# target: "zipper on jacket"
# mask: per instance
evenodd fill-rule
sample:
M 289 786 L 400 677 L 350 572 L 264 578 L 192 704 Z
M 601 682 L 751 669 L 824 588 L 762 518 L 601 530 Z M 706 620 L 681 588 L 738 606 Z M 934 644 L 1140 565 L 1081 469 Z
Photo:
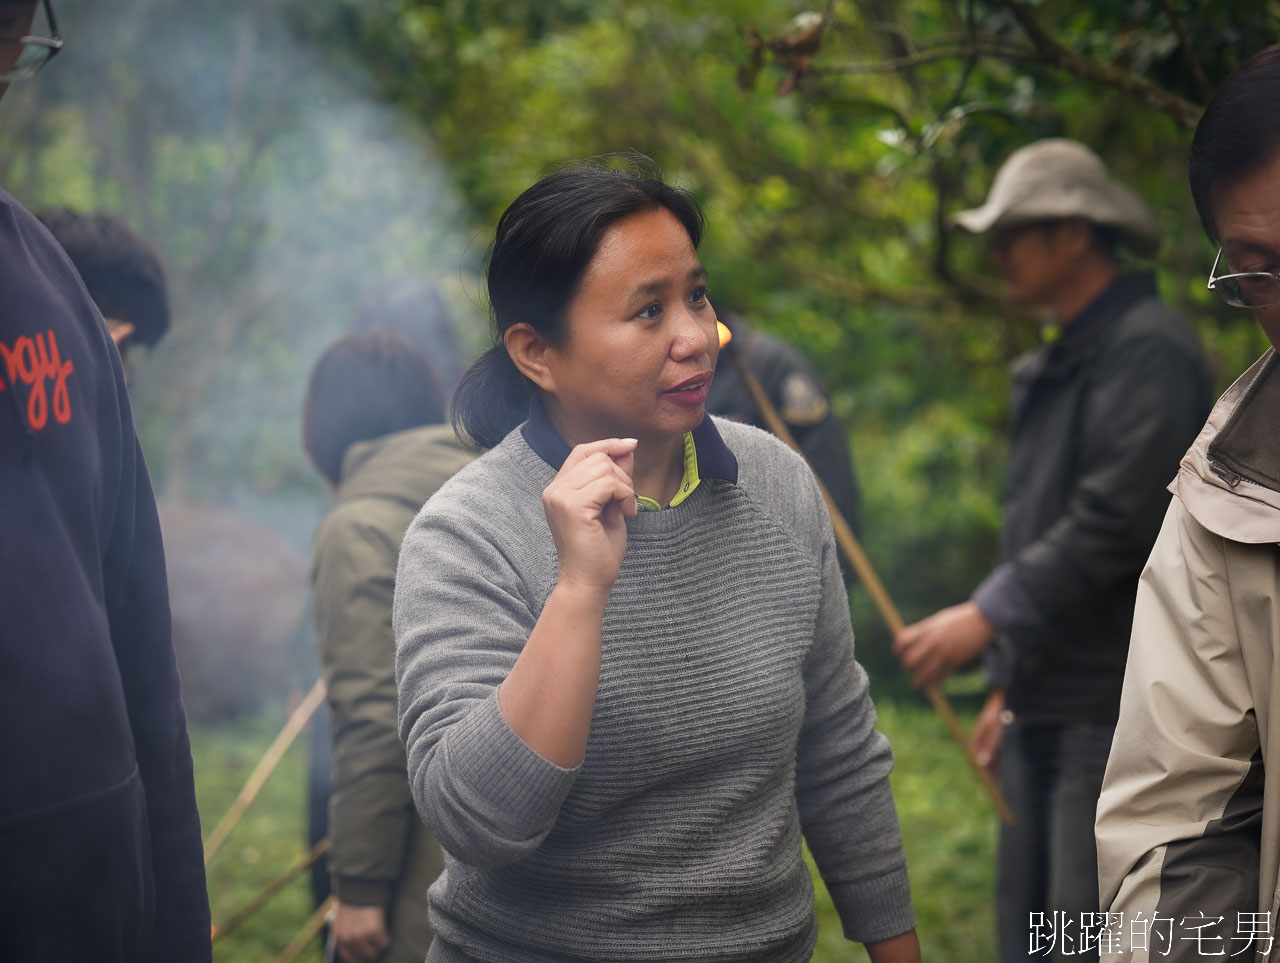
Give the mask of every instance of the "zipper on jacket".
M 1225 481 L 1232 490 L 1236 489 L 1245 477 L 1231 470 L 1217 460 L 1210 458 L 1209 463 L 1212 471 Z

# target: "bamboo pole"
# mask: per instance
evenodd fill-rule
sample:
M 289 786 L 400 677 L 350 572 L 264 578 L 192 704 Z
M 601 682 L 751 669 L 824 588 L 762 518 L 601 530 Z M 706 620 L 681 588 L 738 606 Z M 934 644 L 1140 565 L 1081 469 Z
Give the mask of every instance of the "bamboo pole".
M 262 891 L 222 923 L 213 925 L 211 939 L 215 942 L 233 931 L 262 908 L 295 879 L 315 864 L 328 851 L 330 844 L 328 838 L 318 841 L 308 855 L 269 883 Z
M 270 775 L 316 710 L 325 696 L 324 680 L 320 678 L 290 716 L 282 729 L 253 770 L 227 812 L 211 833 L 204 847 L 204 861 L 207 865 L 242 817 Z
M 306 948 L 319 932 L 337 903 L 337 898 L 331 895 L 308 919 L 301 929 L 290 942 L 275 959 L 274 963 L 292 963 Z
M 904 627 L 904 621 L 863 549 L 822 481 L 815 473 L 815 479 L 829 511 L 838 545 L 848 559 L 889 629 L 896 636 Z M 980 764 L 969 746 L 968 740 L 950 703 L 935 684 L 924 689 L 927 698 L 962 751 L 1005 825 L 1013 822 L 1012 812 L 987 768 Z M 730 358 L 761 413 L 769 430 L 804 458 L 803 452 L 739 351 L 729 349 Z

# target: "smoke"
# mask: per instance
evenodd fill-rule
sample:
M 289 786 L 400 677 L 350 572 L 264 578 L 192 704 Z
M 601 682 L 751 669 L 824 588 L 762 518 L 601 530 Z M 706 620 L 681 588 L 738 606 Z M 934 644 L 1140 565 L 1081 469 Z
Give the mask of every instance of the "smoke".
M 480 324 L 467 292 L 474 289 L 476 247 L 467 219 L 428 140 L 409 118 L 378 102 L 353 57 L 335 57 L 348 38 L 301 36 L 299 6 L 294 0 L 126 0 L 110 5 L 61 0 L 57 14 L 68 46 L 40 77 L 12 91 L 0 119 L 6 130 L 0 182 L 30 207 L 61 205 L 119 215 L 161 252 L 168 272 L 174 318 L 170 336 L 152 352 L 131 355 L 135 412 L 158 490 L 167 496 L 218 502 L 268 516 L 304 545 L 324 499 L 298 442 L 301 399 L 310 365 L 328 344 L 347 329 L 361 299 L 380 286 L 408 276 L 440 282 L 470 345 Z M 319 0 L 304 7 L 307 25 L 340 23 L 340 0 Z
M 265 531 L 230 540 L 249 552 L 281 532 L 295 554 L 277 546 L 273 571 L 295 573 L 298 600 L 305 597 L 305 553 L 330 496 L 304 455 L 300 440 L 301 405 L 310 368 L 325 347 L 349 328 L 360 302 L 379 287 L 408 277 L 436 281 L 454 310 L 462 344 L 475 344 L 482 325 L 472 303 L 477 250 L 467 218 L 428 139 L 408 117 L 379 102 L 354 57 L 334 56 L 352 40 L 332 33 L 344 0 L 123 0 L 114 4 L 60 0 L 56 8 L 66 48 L 37 79 L 13 87 L 0 113 L 0 184 L 31 208 L 61 206 L 116 215 L 152 243 L 166 264 L 173 318 L 170 334 L 155 350 L 131 352 L 131 393 L 139 429 L 166 519 L 208 518 L 230 531 L 248 519 Z M 177 553 L 198 552 L 212 537 L 184 538 L 172 520 L 167 528 L 176 613 L 229 611 L 248 604 L 237 587 L 254 564 L 227 545 L 194 561 Z M 263 648 L 285 645 L 286 630 L 258 619 L 274 639 L 245 639 L 246 630 L 221 632 L 202 624 L 184 629 L 197 646 L 225 637 Z M 293 637 L 295 682 L 315 670 L 304 630 Z M 209 506 L 234 509 L 235 515 L 205 512 Z

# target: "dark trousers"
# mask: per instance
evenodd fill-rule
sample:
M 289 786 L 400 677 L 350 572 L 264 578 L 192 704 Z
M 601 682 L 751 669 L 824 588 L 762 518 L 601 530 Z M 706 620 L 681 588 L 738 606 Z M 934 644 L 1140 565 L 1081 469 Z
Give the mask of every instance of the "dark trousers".
M 1097 861 L 1094 825 L 1096 808 L 1115 723 L 1024 724 L 1016 720 L 1004 728 L 999 757 L 999 783 L 1014 814 L 1014 823 L 1001 829 L 997 877 L 997 923 L 1002 963 L 1043 963 L 1047 960 L 1098 961 L 1098 950 L 1080 954 L 1083 913 L 1087 935 L 1090 914 L 1098 913 Z

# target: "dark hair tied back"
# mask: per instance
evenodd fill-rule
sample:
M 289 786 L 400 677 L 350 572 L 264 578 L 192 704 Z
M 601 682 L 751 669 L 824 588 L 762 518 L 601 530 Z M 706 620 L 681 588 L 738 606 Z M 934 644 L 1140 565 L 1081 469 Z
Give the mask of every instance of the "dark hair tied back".
M 630 154 L 597 159 L 552 171 L 522 193 L 501 216 L 488 256 L 487 283 L 496 343 L 464 375 L 452 397 L 452 422 L 457 433 L 483 448 L 492 448 L 527 417 L 533 387 L 508 357 L 503 341 L 506 330 L 517 323 L 527 323 L 551 345 L 563 343 L 567 311 L 607 229 L 627 216 L 662 206 L 683 225 L 696 249 L 701 239 L 704 216 L 690 193 L 665 183 L 655 164 L 643 155 Z

